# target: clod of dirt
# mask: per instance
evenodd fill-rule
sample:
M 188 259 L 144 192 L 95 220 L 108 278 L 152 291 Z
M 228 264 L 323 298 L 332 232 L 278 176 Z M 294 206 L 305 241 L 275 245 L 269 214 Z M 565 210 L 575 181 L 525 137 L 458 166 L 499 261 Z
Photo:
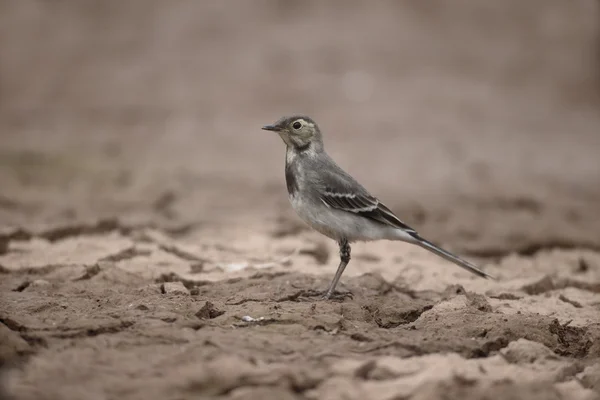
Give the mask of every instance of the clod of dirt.
M 521 290 L 530 295 L 536 295 L 544 293 L 555 289 L 554 281 L 547 275 L 537 281 L 522 287 Z
M 315 323 L 311 328 L 316 331 L 320 330 L 326 332 L 336 334 L 341 331 L 347 331 L 347 324 L 344 318 L 336 315 L 320 315 L 315 318 L 316 325 Z
M 350 337 L 351 339 L 359 342 L 372 342 L 373 340 L 373 339 L 361 333 L 354 333 L 350 335 Z
M 205 304 L 205 305 L 194 315 L 200 319 L 213 319 L 225 313 L 225 311 L 220 310 L 216 308 L 215 307 L 213 303 L 209 301 L 208 300 Z
M 581 308 L 583 307 L 582 304 L 576 301 L 572 300 L 568 298 L 562 294 L 559 295 L 559 300 L 560 300 L 567 303 L 572 305 L 576 308 Z
M 101 270 L 100 266 L 97 264 L 93 264 L 95 265 L 85 267 L 85 273 L 82 275 L 78 277 L 73 279 L 73 281 L 77 281 L 86 280 L 90 279 L 99 273 Z
M 366 306 L 365 310 L 370 314 L 374 321 L 380 328 L 389 329 L 413 322 L 419 318 L 422 313 L 433 308 L 433 305 L 429 304 L 420 304 L 422 305 L 411 303 L 413 304 L 399 305 L 383 305 L 371 304 Z
M 462 285 L 454 284 L 456 285 L 451 285 L 446 288 L 442 293 L 442 299 L 447 300 L 451 299 L 459 295 L 465 295 L 466 291 Z
M 364 380 L 367 380 L 371 379 L 371 373 L 375 370 L 377 366 L 377 362 L 375 360 L 371 360 L 366 362 L 362 365 L 357 368 L 354 373 L 354 376 Z
M 500 350 L 500 352 L 508 362 L 517 364 L 526 363 L 532 363 L 538 360 L 551 359 L 560 359 L 552 351 L 552 350 L 540 343 L 531 341 L 526 339 L 519 339 L 513 342 L 512 342 L 505 348 Z
M 574 327 L 568 326 L 570 321 L 564 324 L 559 323 L 558 318 L 552 321 L 549 327 L 549 331 L 553 334 L 557 336 L 559 346 L 555 351 L 558 355 L 580 358 L 586 357 L 593 343 L 587 336 L 585 328 Z
M 188 279 L 186 279 L 173 272 L 168 273 L 164 273 L 155 279 L 155 283 L 163 283 L 178 282 L 183 284 L 185 288 L 191 289 L 198 286 L 209 283 L 208 281 L 195 281 Z
M 190 265 L 190 273 L 195 274 L 201 273 L 204 272 L 205 261 L 197 261 L 199 262 L 195 262 Z
M 4 366 L 12 362 L 17 358 L 24 355 L 29 354 L 32 350 L 29 344 L 16 332 L 12 330 L 7 326 L 0 322 L 0 367 Z
M 180 282 L 166 282 L 161 285 L 161 293 L 165 294 L 182 295 L 189 295 L 189 292 L 187 288 Z
M 577 374 L 578 379 L 584 387 L 590 389 L 594 390 L 600 394 L 600 363 L 596 363 L 585 368 L 581 373 Z
M 466 292 L 467 305 L 476 309 L 483 312 L 492 312 L 492 308 L 491 306 L 483 295 L 471 292 Z
M 12 290 L 16 292 L 21 292 L 26 289 L 26 288 L 30 286 L 31 282 L 27 280 L 26 280 L 21 283 L 15 288 Z

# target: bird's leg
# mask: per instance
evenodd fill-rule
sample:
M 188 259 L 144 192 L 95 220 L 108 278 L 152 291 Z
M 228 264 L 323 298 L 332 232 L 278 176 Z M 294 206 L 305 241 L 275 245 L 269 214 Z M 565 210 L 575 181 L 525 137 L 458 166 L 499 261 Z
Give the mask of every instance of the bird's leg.
M 351 248 L 349 242 L 345 239 L 343 239 L 338 242 L 339 245 L 340 263 L 334 277 L 327 290 L 324 296 L 325 299 L 329 299 L 333 294 L 338 283 L 345 269 L 351 258 Z

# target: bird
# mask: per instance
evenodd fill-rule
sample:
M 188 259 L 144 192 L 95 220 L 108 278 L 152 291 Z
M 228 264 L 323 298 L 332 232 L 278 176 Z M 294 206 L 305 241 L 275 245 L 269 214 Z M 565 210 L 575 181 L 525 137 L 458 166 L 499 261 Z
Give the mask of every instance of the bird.
M 420 236 L 416 231 L 401 220 L 376 197 L 369 192 L 355 179 L 341 168 L 325 151 L 322 132 L 314 120 L 306 115 L 283 116 L 274 123 L 262 127 L 263 130 L 276 132 L 286 145 L 285 178 L 289 200 L 297 215 L 309 226 L 323 235 L 336 241 L 339 247 L 340 263 L 333 278 L 326 291 L 320 295 L 325 299 L 331 299 L 343 273 L 351 258 L 351 244 L 360 241 L 388 240 L 405 242 L 419 246 L 439 256 L 480 277 L 490 279 L 494 278 L 473 264 L 441 248 Z

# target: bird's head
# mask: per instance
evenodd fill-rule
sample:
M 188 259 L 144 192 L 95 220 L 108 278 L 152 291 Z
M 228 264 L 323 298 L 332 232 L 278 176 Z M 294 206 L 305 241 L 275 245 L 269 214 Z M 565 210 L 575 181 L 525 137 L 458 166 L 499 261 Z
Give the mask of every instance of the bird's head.
M 322 136 L 319 127 L 310 117 L 304 116 L 292 116 L 290 117 L 283 117 L 273 124 L 265 126 L 261 129 L 265 130 L 277 132 L 288 147 L 299 150 L 311 149 L 315 151 L 319 151 L 323 149 Z

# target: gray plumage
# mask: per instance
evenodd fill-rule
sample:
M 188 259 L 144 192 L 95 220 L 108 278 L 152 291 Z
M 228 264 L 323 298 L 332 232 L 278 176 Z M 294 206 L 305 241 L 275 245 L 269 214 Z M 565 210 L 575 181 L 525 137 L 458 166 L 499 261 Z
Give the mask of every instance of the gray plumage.
M 440 248 L 419 236 L 415 230 L 403 222 L 389 209 L 333 161 L 324 149 L 321 131 L 315 122 L 307 116 L 282 117 L 274 124 L 263 127 L 263 129 L 277 132 L 286 144 L 285 178 L 290 201 L 298 216 L 311 227 L 324 235 L 337 241 L 340 247 L 340 264 L 334 278 L 325 294 L 326 299 L 332 295 L 343 272 L 350 259 L 350 243 L 357 241 L 388 240 L 399 240 L 417 245 L 481 277 L 491 278 L 491 276 L 470 263 Z

